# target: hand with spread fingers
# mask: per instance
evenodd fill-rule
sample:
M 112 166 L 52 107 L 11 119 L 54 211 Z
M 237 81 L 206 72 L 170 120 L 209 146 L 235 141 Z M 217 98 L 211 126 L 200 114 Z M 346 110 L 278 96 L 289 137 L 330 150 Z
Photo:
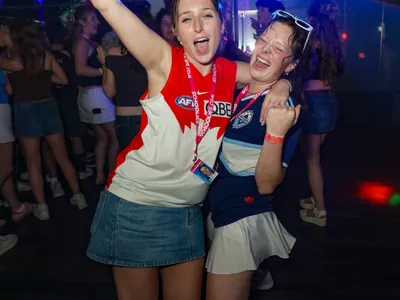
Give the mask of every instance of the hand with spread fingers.
M 285 136 L 290 129 L 296 124 L 300 114 L 301 105 L 297 105 L 295 108 L 287 105 L 272 105 L 268 110 L 267 116 L 266 118 L 267 132 L 272 135 L 279 136 Z

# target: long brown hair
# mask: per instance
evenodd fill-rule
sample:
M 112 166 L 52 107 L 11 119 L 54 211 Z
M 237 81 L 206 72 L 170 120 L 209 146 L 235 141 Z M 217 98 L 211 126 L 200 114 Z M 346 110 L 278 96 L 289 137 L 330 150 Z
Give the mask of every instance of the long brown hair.
M 306 70 L 308 74 L 313 74 L 318 73 L 319 78 L 327 85 L 332 86 L 337 77 L 340 76 L 343 70 L 343 60 L 344 60 L 341 43 L 338 34 L 336 26 L 327 14 L 319 14 L 311 19 L 311 24 L 314 28 L 310 45 L 310 51 L 305 62 Z
M 96 11 L 92 6 L 88 5 L 81 5 L 76 8 L 74 12 L 70 21 L 71 23 L 71 38 L 74 43 L 79 37 L 83 30 L 83 25 L 79 22 L 82 21 L 86 21 L 88 17 L 91 13 L 96 13 Z
M 13 21 L 7 26 L 9 31 L 13 46 L 12 52 L 13 52 L 19 56 L 25 69 L 26 73 L 30 75 L 34 75 L 38 73 L 43 69 L 44 65 L 44 61 L 46 53 L 46 45 L 43 36 L 39 32 L 35 25 L 28 21 L 17 20 Z

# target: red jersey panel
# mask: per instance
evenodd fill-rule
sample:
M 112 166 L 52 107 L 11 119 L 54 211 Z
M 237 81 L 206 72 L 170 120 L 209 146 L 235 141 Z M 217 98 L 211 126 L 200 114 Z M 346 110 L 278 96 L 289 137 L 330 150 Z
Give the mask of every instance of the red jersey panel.
M 140 133 L 133 140 L 129 147 L 119 154 L 115 168 L 109 179 L 108 187 L 110 191 L 123 199 L 141 204 L 164 206 L 185 206 L 197 204 L 203 201 L 209 186 L 189 171 L 193 163 L 196 133 L 196 119 L 193 101 L 184 63 L 183 48 L 177 47 L 172 47 L 172 64 L 170 74 L 166 84 L 162 91 L 155 97 L 141 101 L 143 110 Z M 198 150 L 198 157 L 210 166 L 214 165 L 221 144 L 222 138 L 230 119 L 236 81 L 237 65 L 223 58 L 217 58 L 215 62 L 217 67 L 217 86 L 214 107 L 209 130 L 201 141 Z M 199 128 L 201 130 L 207 111 L 212 83 L 212 71 L 204 77 L 192 64 L 191 68 L 197 91 L 200 110 L 200 123 Z

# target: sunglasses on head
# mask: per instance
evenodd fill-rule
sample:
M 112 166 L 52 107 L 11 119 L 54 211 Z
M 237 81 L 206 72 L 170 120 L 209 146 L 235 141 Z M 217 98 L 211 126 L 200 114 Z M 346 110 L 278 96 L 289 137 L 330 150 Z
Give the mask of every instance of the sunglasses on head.
M 272 18 L 273 20 L 277 18 L 278 17 L 294 19 L 296 25 L 301 28 L 307 31 L 308 33 L 307 38 L 304 44 L 303 51 L 303 53 L 305 49 L 309 40 L 313 27 L 308 23 L 300 19 L 285 11 L 281 10 L 278 10 L 273 13 Z

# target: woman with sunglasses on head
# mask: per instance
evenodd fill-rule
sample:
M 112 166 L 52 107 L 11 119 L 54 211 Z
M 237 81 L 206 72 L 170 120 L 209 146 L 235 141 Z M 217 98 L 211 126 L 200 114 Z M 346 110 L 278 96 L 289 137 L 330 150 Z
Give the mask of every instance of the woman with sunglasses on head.
M 300 214 L 302 220 L 325 228 L 327 221 L 327 213 L 325 208 L 324 191 L 324 186 L 320 156 L 320 149 L 329 132 L 333 131 L 335 127 L 338 115 L 338 107 L 336 95 L 334 89 L 334 84 L 336 80 L 343 72 L 343 59 L 342 46 L 338 36 L 336 27 L 331 18 L 331 16 L 324 13 L 310 14 L 311 23 L 314 28 L 313 37 L 310 48 L 310 54 L 304 62 L 307 80 L 304 83 L 304 94 L 306 105 L 303 131 L 304 135 L 301 142 L 301 147 L 306 159 L 308 180 L 311 191 L 311 197 L 302 199 L 300 202 L 301 209 Z
M 114 172 L 110 177 L 106 190 L 102 193 L 91 230 L 92 235 L 88 250 L 88 256 L 97 261 L 112 265 L 119 299 L 139 300 L 158 299 L 159 271 L 163 280 L 163 299 L 168 300 L 200 300 L 205 252 L 201 206 L 209 186 L 199 170 L 203 166 L 209 167 L 211 173 L 225 130 L 229 122 L 233 95 L 236 82 L 247 84 L 250 76 L 248 66 L 215 57 L 221 40 L 222 20 L 217 0 L 175 0 L 172 4 L 174 31 L 181 46 L 172 46 L 146 26 L 118 0 L 91 0 L 117 33 L 126 47 L 144 67 L 148 75 L 148 99 L 141 101 L 143 111 L 140 132 L 131 143 L 118 157 Z M 287 97 L 288 85 L 284 80 L 276 85 L 273 100 L 277 101 L 282 97 Z
M 231 120 L 224 137 L 221 152 L 217 161 L 219 175 L 209 191 L 208 199 L 210 202 L 211 214 L 207 221 L 208 235 L 211 245 L 206 264 L 207 272 L 207 300 L 247 300 L 249 297 L 253 275 L 263 261 L 269 257 L 276 255 L 287 259 L 295 240 L 283 227 L 272 210 L 273 193 L 282 181 L 291 158 L 295 151 L 301 133 L 300 126 L 295 126 L 300 112 L 300 105 L 295 106 L 292 99 L 288 98 L 285 105 L 272 105 L 267 109 L 266 124 L 259 122 L 262 112 L 262 98 L 285 72 L 289 73 L 295 69 L 303 56 L 312 27 L 308 24 L 279 9 L 268 27 L 257 41 L 250 62 L 251 82 L 241 92 L 234 103 Z

